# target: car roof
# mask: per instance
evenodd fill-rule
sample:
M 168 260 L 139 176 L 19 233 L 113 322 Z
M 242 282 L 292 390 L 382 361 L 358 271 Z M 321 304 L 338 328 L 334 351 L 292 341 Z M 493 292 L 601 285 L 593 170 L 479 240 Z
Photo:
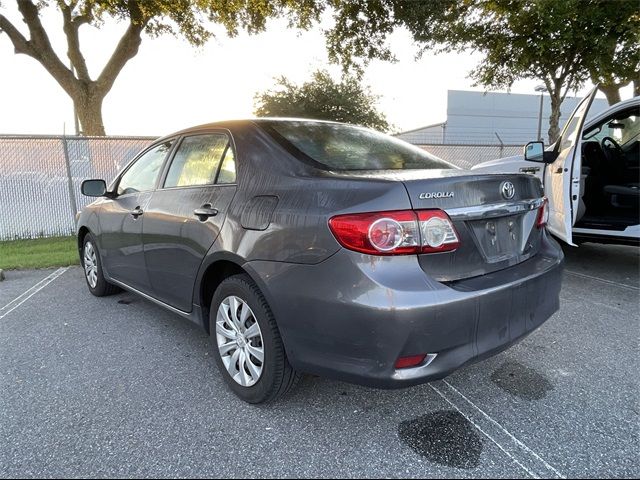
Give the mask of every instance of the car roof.
M 261 117 L 257 118 L 251 118 L 226 120 L 202 124 L 186 128 L 160 137 L 156 142 L 160 142 L 164 140 L 178 136 L 205 130 L 218 128 L 227 129 L 235 128 L 254 124 L 280 122 L 294 122 L 317 123 L 334 124 L 341 125 L 346 125 L 345 123 L 325 120 L 289 117 Z
M 590 128 L 598 123 L 614 112 L 628 108 L 636 106 L 640 106 L 640 95 L 632 98 L 619 102 L 611 106 L 598 114 L 594 117 L 590 119 L 585 123 L 584 130 Z

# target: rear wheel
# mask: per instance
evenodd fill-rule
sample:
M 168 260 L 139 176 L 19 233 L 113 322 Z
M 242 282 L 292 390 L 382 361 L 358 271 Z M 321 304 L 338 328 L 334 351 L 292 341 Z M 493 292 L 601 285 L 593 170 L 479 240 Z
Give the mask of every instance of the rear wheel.
M 249 276 L 243 274 L 230 277 L 222 282 L 213 297 L 210 312 L 211 345 L 215 352 L 214 356 L 219 369 L 226 383 L 237 396 L 249 403 L 262 403 L 272 401 L 286 393 L 297 383 L 299 376 L 293 369 L 287 360 L 282 341 L 273 314 L 261 292 Z
M 117 293 L 120 289 L 116 286 L 106 281 L 104 277 L 100 257 L 95 240 L 92 234 L 88 233 L 84 238 L 81 259 L 85 274 L 85 278 L 89 289 L 92 294 L 99 297 Z

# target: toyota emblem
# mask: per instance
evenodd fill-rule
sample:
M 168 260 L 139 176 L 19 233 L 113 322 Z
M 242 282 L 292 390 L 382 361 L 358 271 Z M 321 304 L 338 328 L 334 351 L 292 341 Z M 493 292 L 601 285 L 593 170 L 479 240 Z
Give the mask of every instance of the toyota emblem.
M 513 198 L 515 194 L 515 187 L 512 182 L 508 181 L 504 181 L 501 185 L 500 189 L 503 197 L 508 200 Z

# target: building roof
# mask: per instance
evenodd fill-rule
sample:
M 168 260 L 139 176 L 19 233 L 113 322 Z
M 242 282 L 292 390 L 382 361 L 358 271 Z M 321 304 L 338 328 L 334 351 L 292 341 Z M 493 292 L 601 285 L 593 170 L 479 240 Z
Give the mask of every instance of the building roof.
M 396 134 L 393 135 L 395 136 L 412 133 L 430 128 L 436 127 L 440 127 L 445 126 L 447 122 L 445 121 L 443 122 L 437 123 L 424 126 L 396 133 Z

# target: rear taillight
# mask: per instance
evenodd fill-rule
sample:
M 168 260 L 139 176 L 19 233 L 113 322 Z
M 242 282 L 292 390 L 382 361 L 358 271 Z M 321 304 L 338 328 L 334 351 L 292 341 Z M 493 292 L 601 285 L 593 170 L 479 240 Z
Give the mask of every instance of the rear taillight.
M 417 220 L 415 213 L 410 211 L 391 211 L 387 212 L 340 215 L 329 219 L 329 226 L 339 243 L 349 249 L 364 253 L 380 255 L 405 254 L 415 253 L 419 243 Z
M 542 228 L 546 226 L 548 222 L 549 214 L 548 199 L 545 197 L 541 206 L 539 207 L 538 212 L 536 224 L 538 228 Z
M 341 245 L 351 250 L 374 255 L 390 255 L 443 252 L 456 249 L 459 244 L 459 239 L 454 227 L 446 213 L 442 210 L 396 211 L 341 215 L 333 217 L 329 221 L 330 228 L 336 238 Z
M 416 212 L 420 221 L 421 244 L 423 253 L 433 253 L 449 251 L 457 249 L 459 245 L 459 238 L 451 221 L 446 213 L 441 210 L 424 210 Z

